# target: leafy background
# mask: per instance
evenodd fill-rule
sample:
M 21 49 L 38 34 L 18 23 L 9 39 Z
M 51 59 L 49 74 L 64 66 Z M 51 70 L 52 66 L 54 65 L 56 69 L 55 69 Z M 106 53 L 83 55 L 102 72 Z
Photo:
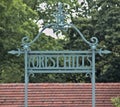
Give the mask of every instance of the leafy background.
M 21 40 L 25 35 L 29 36 L 31 40 L 36 36 L 40 28 L 37 24 L 39 20 L 43 20 L 43 26 L 48 23 L 54 22 L 54 18 L 52 14 L 56 11 L 57 3 L 61 1 L 64 5 L 66 15 L 68 13 L 67 18 L 71 20 L 73 24 L 75 24 L 88 40 L 95 35 L 99 40 L 99 44 L 98 48 L 108 49 L 113 52 L 109 55 L 104 55 L 103 57 L 97 56 L 96 59 L 96 82 L 120 82 L 120 0 L 86 0 L 86 2 L 83 0 L 81 3 L 76 0 L 38 0 L 1 0 L 0 5 L 0 62 L 0 83 L 20 82 L 24 82 L 24 62 L 23 55 L 16 57 L 18 56 L 8 54 L 8 51 L 18 49 L 16 48 L 21 48 Z M 79 36 L 73 29 L 69 29 L 67 32 L 63 32 L 64 38 L 62 39 L 56 39 L 51 37 L 44 34 L 32 45 L 31 49 L 34 50 L 74 50 L 87 49 L 88 47 L 84 44 Z M 86 77 L 85 74 L 35 74 L 35 76 L 30 76 L 30 82 L 90 82 L 90 77 Z M 44 5 L 44 8 L 39 6 Z

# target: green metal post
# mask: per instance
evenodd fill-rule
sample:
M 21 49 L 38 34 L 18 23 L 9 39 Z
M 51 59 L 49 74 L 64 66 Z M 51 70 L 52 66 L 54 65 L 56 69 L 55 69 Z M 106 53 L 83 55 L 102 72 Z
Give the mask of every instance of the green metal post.
M 25 50 L 25 56 L 24 54 L 25 65 L 25 86 L 24 95 L 25 93 L 24 100 L 24 107 L 28 107 L 28 77 L 27 64 L 28 59 L 27 56 L 28 52 L 26 48 Z
M 95 52 L 96 46 L 93 45 L 92 48 L 92 73 L 91 77 L 92 85 L 92 107 L 95 107 L 96 102 L 95 97 Z

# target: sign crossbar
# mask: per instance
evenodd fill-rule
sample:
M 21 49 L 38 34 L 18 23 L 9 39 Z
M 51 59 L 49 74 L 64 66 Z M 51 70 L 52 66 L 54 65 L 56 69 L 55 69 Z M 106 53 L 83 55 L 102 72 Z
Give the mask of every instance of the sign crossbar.
M 28 65 L 27 69 L 28 67 L 28 72 L 37 73 L 51 73 L 49 72 L 58 73 L 80 73 L 80 72 L 82 73 L 91 72 L 92 68 L 92 62 L 91 64 L 92 60 L 91 62 L 92 56 L 92 52 L 90 51 L 52 51 L 54 52 L 50 51 L 37 51 L 33 52 L 29 52 L 28 55 L 28 60 L 27 65 Z

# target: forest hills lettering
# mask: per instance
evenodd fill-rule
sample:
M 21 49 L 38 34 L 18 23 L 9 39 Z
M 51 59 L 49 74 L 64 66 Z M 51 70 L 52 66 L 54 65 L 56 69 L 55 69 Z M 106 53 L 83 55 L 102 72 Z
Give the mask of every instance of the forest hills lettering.
M 92 55 L 89 53 L 84 54 L 82 53 L 77 52 L 73 53 L 75 52 L 69 53 L 71 52 L 67 53 L 64 53 L 64 50 L 62 53 L 58 52 L 53 53 L 55 52 L 52 53 L 52 54 L 48 52 L 44 53 L 38 53 L 30 54 L 29 52 L 28 57 L 28 70 L 43 70 L 41 71 L 48 70 L 46 71 L 51 70 L 86 70 L 87 73 L 87 70 L 91 70 L 92 66 L 91 63 Z

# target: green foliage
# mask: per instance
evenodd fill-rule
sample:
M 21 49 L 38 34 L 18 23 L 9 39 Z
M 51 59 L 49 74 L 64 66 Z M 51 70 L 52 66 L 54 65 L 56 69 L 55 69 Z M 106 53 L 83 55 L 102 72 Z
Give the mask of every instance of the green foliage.
M 88 76 L 86 79 L 85 75 L 86 74 L 63 74 L 65 73 L 60 74 L 56 73 L 57 74 L 51 74 L 47 73 L 49 74 L 40 74 L 30 75 L 30 82 L 34 83 L 35 81 L 35 83 L 38 82 L 49 82 L 47 83 L 55 82 L 53 83 L 58 82 L 63 83 L 68 82 L 72 83 L 70 82 L 75 83 L 84 82 L 86 80 L 86 82 L 90 82 L 90 78 Z
M 120 82 L 120 71 L 119 73 L 120 65 L 120 27 L 120 0 L 95 0 L 97 1 L 90 0 L 86 0 L 87 2 L 78 3 L 78 0 L 35 0 L 1 0 L 0 5 L 0 14 L 1 12 L 0 18 L 1 22 L 0 23 L 0 76 L 0 82 L 23 82 L 24 76 L 24 63 L 23 56 L 19 57 L 14 56 L 8 54 L 8 51 L 13 49 L 20 48 L 22 36 L 29 36 L 31 40 L 33 39 L 38 32 L 38 27 L 36 22 L 42 19 L 44 23 L 43 25 L 50 22 L 54 22 L 53 14 L 56 10 L 57 4 L 59 2 L 64 2 L 65 13 L 68 14 L 67 18 L 72 20 L 72 23 L 77 26 L 78 29 L 84 34 L 86 39 L 90 40 L 91 37 L 96 36 L 99 40 L 99 44 L 98 48 L 106 49 L 112 51 L 112 54 L 108 55 L 104 55 L 101 59 L 98 55 L 96 61 L 96 66 L 97 82 Z M 82 41 L 77 32 L 71 28 L 65 33 L 65 39 L 61 40 L 57 39 L 53 39 L 52 37 L 46 36 L 43 33 L 41 36 L 31 47 L 32 50 L 61 50 L 65 49 L 70 50 L 85 50 L 90 48 Z M 90 78 L 86 78 L 84 74 L 35 74 L 35 76 L 30 76 L 30 82 L 82 82 L 87 81 L 85 82 L 90 82 Z
M 63 45 L 58 41 L 60 40 L 55 39 L 50 36 L 46 36 L 45 34 L 42 34 L 38 40 L 33 44 L 32 45 L 32 50 L 43 50 L 41 51 L 45 50 L 43 51 L 48 50 L 63 50 L 62 46 L 63 48 Z
M 67 37 L 68 39 L 67 38 L 68 42 L 67 40 L 64 47 L 65 49 L 74 50 L 86 50 L 90 48 L 88 45 L 88 44 L 85 43 L 85 41 L 83 41 L 79 34 L 73 29 L 71 29 L 73 28 L 69 29 Z M 75 18 L 77 19 L 73 20 L 73 24 L 76 25 L 76 26 L 83 34 L 85 38 L 89 41 L 90 41 L 90 39 L 93 35 L 93 26 L 90 22 L 90 19 L 86 18 L 78 17 L 80 18 Z
M 1 0 L 0 5 L 0 13 L 1 11 L 0 20 L 1 20 L 0 25 L 0 61 L 0 82 L 21 82 L 21 78 L 24 74 L 23 70 L 24 68 L 23 63 L 21 63 L 22 59 L 8 54 L 8 51 L 14 49 L 18 48 L 20 46 L 21 42 L 21 38 L 26 35 L 31 36 L 31 37 L 37 33 L 37 26 L 33 21 L 34 17 L 32 16 L 37 16 L 37 13 L 35 12 L 29 7 L 20 0 Z
M 97 77 L 98 75 L 97 81 L 102 82 L 119 82 L 120 80 L 120 71 L 119 73 L 120 66 L 120 62 L 119 64 L 120 58 L 120 25 L 119 27 L 120 19 L 120 5 L 119 7 L 120 1 L 118 0 L 101 0 L 97 0 L 96 3 L 97 10 L 95 12 L 95 8 L 93 11 L 94 14 L 92 16 L 92 22 L 94 26 L 94 35 L 96 35 L 98 37 L 99 41 L 99 47 L 105 49 L 112 51 L 112 54 L 111 54 L 107 56 L 102 57 L 102 59 L 99 57 L 98 56 L 97 63 Z
M 118 0 L 98 0 L 94 1 L 88 2 L 88 11 L 86 8 L 87 14 L 85 17 L 82 16 L 74 19 L 73 22 L 79 29 L 84 35 L 88 41 L 92 36 L 96 36 L 99 40 L 99 44 L 98 48 L 106 49 L 111 51 L 113 52 L 109 55 L 104 55 L 103 57 L 97 56 L 96 61 L 96 70 L 97 78 L 96 76 L 97 82 L 119 82 L 120 80 L 120 71 L 119 73 L 120 65 L 120 42 L 120 32 L 119 28 L 120 18 L 120 5 L 119 7 L 120 1 Z M 71 28 L 68 32 L 67 40 L 64 47 L 65 49 L 78 50 L 83 49 L 81 50 L 87 49 L 87 47 L 80 39 L 79 35 L 72 29 Z
M 111 100 L 114 106 L 116 107 L 120 107 L 120 97 L 115 97 L 117 98 L 112 98 Z
M 0 54 L 0 80 L 1 84 L 3 81 L 4 83 L 9 82 L 23 82 L 24 74 L 24 64 L 23 55 L 18 57 L 13 55 L 8 54 L 8 51 L 11 50 L 19 48 L 21 48 L 21 39 L 25 36 L 29 36 L 31 40 L 35 37 L 34 36 L 38 33 L 38 27 L 36 23 L 34 23 L 36 19 L 37 18 L 38 18 L 37 12 L 33 10 L 31 4 L 26 4 L 24 3 L 20 0 L 9 0 L 11 1 L 6 0 L 2 0 L 0 4 L 0 9 L 1 13 L 0 18 L 1 22 L 0 23 Z M 50 37 L 43 35 L 40 40 L 33 44 L 32 49 L 43 50 L 47 50 L 54 49 L 52 50 L 62 49 L 60 45 L 58 44 L 56 40 Z M 29 3 L 31 2 L 26 2 Z
M 39 17 L 38 17 L 37 21 L 42 20 L 44 21 L 44 24 L 51 22 L 55 21 L 54 20 L 54 15 L 53 17 L 54 11 L 55 13 L 59 2 L 63 3 L 64 8 L 64 12 L 67 14 L 70 14 L 70 16 L 66 16 L 72 18 L 73 18 L 73 14 L 77 14 L 76 13 L 80 15 L 79 12 L 80 14 L 80 8 L 81 6 L 78 2 L 78 0 L 64 0 L 66 1 L 62 0 L 33 0 L 35 1 L 31 0 L 23 0 L 24 4 L 25 3 L 38 13 Z

